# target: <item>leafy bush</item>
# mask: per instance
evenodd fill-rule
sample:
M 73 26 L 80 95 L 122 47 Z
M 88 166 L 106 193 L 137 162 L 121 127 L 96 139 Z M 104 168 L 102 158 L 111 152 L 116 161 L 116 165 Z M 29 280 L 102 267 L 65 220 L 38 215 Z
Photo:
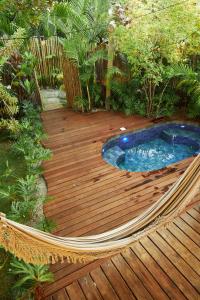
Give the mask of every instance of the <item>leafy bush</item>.
M 176 87 L 186 100 L 187 112 L 189 117 L 194 118 L 199 117 L 200 115 L 200 73 L 195 71 L 192 67 L 185 64 L 182 64 L 174 66 L 176 77 Z
M 24 116 L 21 121 L 19 125 L 19 129 L 17 133 L 11 136 L 17 141 L 13 144 L 12 148 L 15 153 L 23 154 L 26 162 L 29 174 L 35 174 L 40 173 L 39 167 L 42 161 L 47 160 L 51 158 L 51 152 L 49 149 L 45 149 L 41 144 L 42 139 L 47 138 L 43 131 L 41 122 L 38 111 L 34 108 L 33 104 L 27 102 L 23 104 L 23 110 Z
M 53 280 L 53 274 L 48 270 L 48 266 L 44 265 L 36 265 L 28 264 L 22 261 L 18 261 L 17 259 L 13 259 L 13 260 L 10 265 L 11 265 L 11 273 L 15 275 L 18 279 L 16 283 L 13 288 L 13 291 L 14 289 L 16 295 L 16 299 L 26 299 L 26 300 L 35 298 L 36 297 L 37 299 L 42 297 L 42 289 L 41 287 L 42 283 L 48 282 L 52 282 Z
M 76 110 L 82 110 L 80 111 L 84 112 L 89 110 L 89 106 L 88 99 L 83 97 L 78 96 L 76 97 L 75 97 L 73 105 L 73 108 Z
M 38 188 L 37 187 L 37 177 L 34 175 L 27 175 L 24 180 L 23 178 L 18 179 L 16 187 L 17 194 L 18 194 L 20 198 L 21 198 L 25 201 L 29 201 L 34 198 Z
M 9 218 L 17 222 L 24 223 L 26 223 L 32 219 L 34 212 L 35 205 L 35 201 L 33 200 L 29 201 L 26 200 L 22 201 L 18 201 L 12 202 L 10 213 L 8 213 L 8 218 Z
M 0 81 L 0 118 L 1 116 L 0 124 L 0 128 L 7 128 L 16 131 L 17 126 L 17 122 L 14 117 L 18 112 L 18 100 Z M 2 72 L 3 65 L 6 63 L 13 53 L 15 51 L 19 50 L 21 47 L 23 43 L 23 38 L 25 35 L 25 29 L 19 27 L 13 35 L 13 39 L 9 40 L 5 45 L 5 46 L 0 48 L 0 72 Z M 1 77 L 0 80 L 1 82 Z
M 12 202 L 9 206 L 10 212 L 7 211 L 8 218 L 18 222 L 28 224 L 32 221 L 38 221 L 35 220 L 38 213 L 38 203 L 42 203 L 47 197 L 38 195 L 38 175 L 40 171 L 38 167 L 39 163 L 43 160 L 50 157 L 50 150 L 42 148 L 41 141 L 45 136 L 42 129 L 42 126 L 38 112 L 31 103 L 25 102 L 22 109 L 23 116 L 19 122 L 18 131 L 12 131 L 10 135 L 14 142 L 12 146 L 9 145 L 12 149 L 18 156 L 12 155 L 12 157 L 21 157 L 26 164 L 26 169 L 27 175 L 22 178 L 15 178 L 12 168 L 8 162 L 7 163 L 0 175 L 0 195 L 1 199 L 12 200 Z M 48 266 L 35 266 L 27 264 L 16 259 L 15 258 L 11 264 L 11 272 L 7 271 L 10 269 L 9 262 L 12 256 L 6 257 L 6 264 L 4 260 L 0 260 L 0 268 L 4 268 L 4 274 L 3 279 L 9 287 L 14 285 L 14 282 L 18 281 L 14 287 L 8 291 L 3 291 L 3 295 L 9 295 L 10 299 L 33 299 L 35 297 L 41 297 L 41 283 L 53 280 L 52 274 L 48 270 Z M 34 226 L 46 231 L 51 231 L 55 226 L 53 223 L 45 218 L 44 218 Z M 3 249 L 1 250 L 0 256 L 5 257 Z M 15 179 L 11 183 L 11 178 Z
M 169 88 L 161 98 L 159 95 L 157 95 L 155 96 L 153 108 L 153 116 L 157 118 L 163 116 L 171 117 L 176 111 L 176 104 L 179 103 L 180 99 L 180 97 L 176 94 L 175 90 L 170 89 Z
M 111 87 L 112 94 L 112 98 L 110 99 L 110 103 L 113 110 L 116 111 L 123 111 L 126 115 L 130 115 L 135 114 L 145 115 L 145 104 L 143 100 L 141 99 L 140 90 L 138 90 L 138 88 L 137 81 L 131 81 L 126 83 L 122 82 L 113 81 Z
M 4 196 L 10 197 L 12 196 L 13 197 L 13 201 L 11 205 L 11 209 L 9 214 L 8 214 L 11 219 L 20 222 L 27 223 L 32 217 L 34 213 L 34 209 L 36 200 L 37 186 L 37 177 L 33 175 L 28 175 L 24 178 L 20 178 L 18 179 L 16 184 L 11 186 L 11 190 L 9 190 L 9 194 L 6 190 L 5 186 L 3 190 L 1 190 L 1 196 L 4 191 Z
M 38 140 L 34 141 L 30 136 L 26 135 L 22 135 L 13 145 L 12 148 L 14 152 L 18 153 L 22 153 L 25 159 L 27 166 L 27 168 L 30 174 L 35 174 L 38 172 L 40 173 L 39 167 L 42 161 L 47 160 L 51 158 L 51 151 L 48 149 L 43 148 L 42 144 L 38 144 Z
M 56 229 L 57 225 L 54 221 L 45 217 L 37 224 L 36 228 L 43 231 L 51 233 L 52 231 Z
M 132 78 L 138 78 L 140 81 L 140 87 L 143 94 L 143 98 L 146 98 L 146 113 L 148 117 L 155 115 L 155 109 L 156 103 L 162 102 L 166 103 L 166 99 L 159 101 L 158 97 L 162 98 L 166 92 L 166 88 L 171 84 L 171 81 L 174 76 L 173 71 L 173 65 L 183 63 L 188 61 L 191 53 L 199 54 L 199 50 L 196 45 L 199 45 L 199 35 L 195 33 L 199 32 L 199 20 L 198 8 L 194 6 L 192 0 L 177 5 L 170 5 L 175 4 L 175 0 L 165 0 L 165 6 L 169 8 L 162 14 L 155 12 L 163 9 L 163 0 L 156 1 L 152 0 L 147 1 L 137 0 L 139 1 L 127 0 L 127 6 L 126 13 L 128 17 L 128 24 L 117 24 L 115 29 L 113 38 L 118 51 L 126 55 L 128 61 L 131 68 L 131 72 Z M 144 14 L 144 18 L 137 17 Z M 170 107 L 172 103 L 169 97 Z M 151 13 L 153 8 L 155 13 Z M 181 22 L 182 26 L 178 26 Z

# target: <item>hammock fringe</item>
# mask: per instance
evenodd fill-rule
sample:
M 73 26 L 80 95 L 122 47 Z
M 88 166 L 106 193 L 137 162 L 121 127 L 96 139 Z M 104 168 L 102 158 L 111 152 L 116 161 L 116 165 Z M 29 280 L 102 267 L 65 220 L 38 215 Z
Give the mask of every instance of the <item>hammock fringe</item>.
M 97 235 L 82 237 L 61 237 L 52 235 L 10 220 L 6 218 L 5 214 L 0 213 L 0 245 L 20 259 L 23 259 L 25 262 L 35 264 L 54 264 L 58 262 L 63 262 L 65 258 L 70 263 L 84 263 L 99 259 L 105 258 L 127 250 L 132 245 L 143 237 L 158 229 L 162 226 L 166 226 L 184 211 L 187 206 L 199 191 L 200 183 L 200 155 L 198 155 L 191 164 L 182 176 L 170 189 L 170 190 L 148 209 L 144 213 L 125 224 L 119 227 L 101 234 Z

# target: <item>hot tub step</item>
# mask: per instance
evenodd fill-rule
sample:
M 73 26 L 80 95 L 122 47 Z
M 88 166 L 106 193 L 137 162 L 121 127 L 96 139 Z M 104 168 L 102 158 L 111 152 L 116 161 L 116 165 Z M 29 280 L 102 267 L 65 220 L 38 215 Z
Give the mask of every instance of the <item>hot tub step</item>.
M 116 166 L 118 165 L 120 158 L 124 157 L 125 156 L 125 152 L 118 146 L 115 146 L 107 150 L 103 156 L 106 161 Z

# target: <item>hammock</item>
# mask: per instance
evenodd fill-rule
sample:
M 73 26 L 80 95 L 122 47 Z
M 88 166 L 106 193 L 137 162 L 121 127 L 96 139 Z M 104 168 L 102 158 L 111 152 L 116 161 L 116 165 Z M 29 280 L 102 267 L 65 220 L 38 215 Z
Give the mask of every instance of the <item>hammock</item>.
M 28 263 L 39 264 L 47 264 L 62 261 L 66 258 L 71 263 L 82 262 L 88 262 L 97 259 L 108 257 L 127 249 L 132 244 L 151 232 L 156 230 L 162 226 L 166 225 L 182 212 L 199 191 L 200 183 L 200 155 L 198 155 L 185 172 L 171 188 L 155 203 L 143 213 L 125 224 L 114 229 L 97 235 L 78 237 L 59 237 L 7 219 L 4 214 L 0 214 L 0 244 L 8 251 Z

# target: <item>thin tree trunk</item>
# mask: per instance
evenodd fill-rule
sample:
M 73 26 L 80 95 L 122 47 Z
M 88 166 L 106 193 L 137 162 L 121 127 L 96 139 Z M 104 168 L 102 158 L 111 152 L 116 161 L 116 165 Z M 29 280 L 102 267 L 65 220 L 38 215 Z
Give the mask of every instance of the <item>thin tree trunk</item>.
M 114 55 L 114 50 L 112 38 L 110 37 L 108 45 L 108 61 L 107 68 L 106 85 L 106 97 L 105 104 L 106 110 L 110 110 L 110 106 L 111 88 L 111 78 L 112 80 L 110 73 L 113 67 Z
M 158 114 L 160 109 L 160 107 L 164 93 L 169 83 L 169 80 L 165 85 L 162 91 L 160 96 L 158 106 L 157 104 L 156 118 L 158 118 Z
M 89 111 L 91 111 L 92 107 L 91 98 L 89 88 L 88 81 L 86 85 L 86 86 L 88 98 L 89 107 Z
M 145 93 L 147 103 L 146 108 L 146 113 L 148 117 L 149 111 L 149 98 L 147 90 L 147 87 L 145 83 L 144 84 L 143 89 Z

